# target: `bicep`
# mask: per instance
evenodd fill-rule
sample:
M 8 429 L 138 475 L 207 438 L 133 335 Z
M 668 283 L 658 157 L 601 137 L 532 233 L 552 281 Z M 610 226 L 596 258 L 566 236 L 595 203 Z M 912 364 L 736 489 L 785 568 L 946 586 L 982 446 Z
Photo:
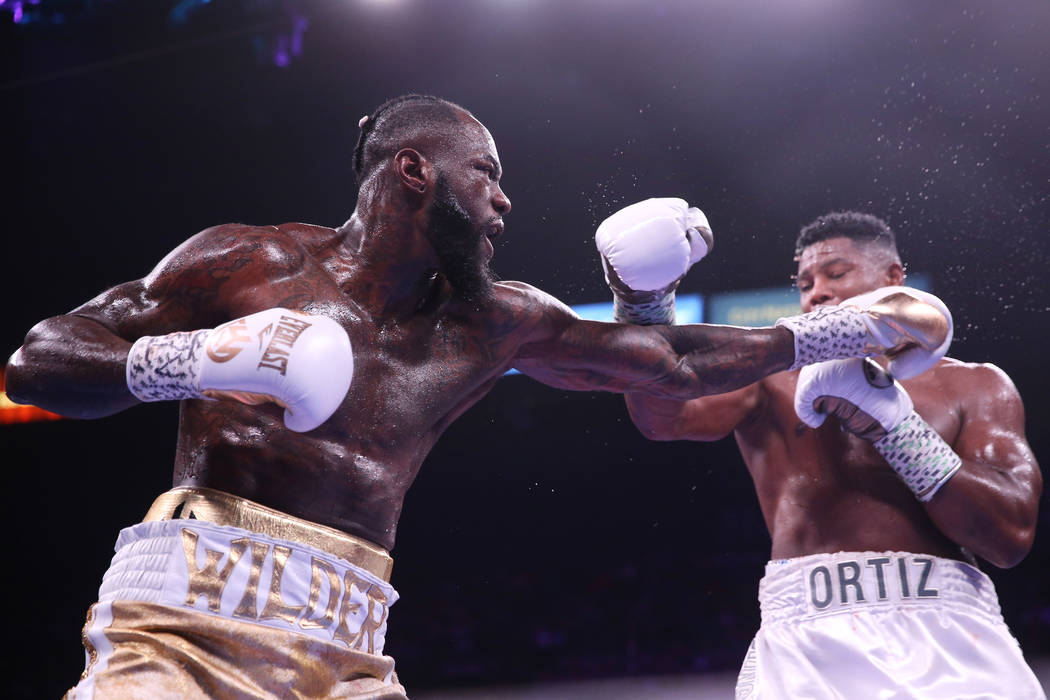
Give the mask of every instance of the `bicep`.
M 1041 481 L 1034 454 L 1025 436 L 1023 402 L 1009 378 L 997 368 L 986 366 L 981 369 L 981 374 L 976 381 L 968 385 L 962 408 L 962 421 L 959 433 L 952 446 L 960 458 L 977 466 L 1012 474 L 1019 479 L 1029 482 Z
M 554 331 L 548 337 L 521 346 L 513 363 L 519 371 L 547 384 L 560 388 L 580 390 L 667 392 L 674 383 L 662 380 L 680 370 L 675 354 L 660 327 L 646 327 L 590 321 L 566 316 L 556 319 Z
M 970 549 L 977 555 L 1001 567 L 1012 567 L 1027 554 L 1033 542 L 1043 478 L 1024 434 L 1024 412 L 1020 398 L 1008 377 L 993 366 L 982 366 L 968 373 L 964 381 L 955 381 L 946 392 L 959 391 L 960 429 L 951 446 L 962 461 L 962 466 L 926 506 L 927 512 L 942 531 L 958 543 Z
M 193 315 L 186 309 L 172 303 L 141 279 L 120 284 L 103 292 L 94 298 L 69 312 L 68 316 L 87 319 L 98 324 L 114 335 L 131 342 L 144 335 L 157 335 L 179 330 L 190 330 L 187 325 Z

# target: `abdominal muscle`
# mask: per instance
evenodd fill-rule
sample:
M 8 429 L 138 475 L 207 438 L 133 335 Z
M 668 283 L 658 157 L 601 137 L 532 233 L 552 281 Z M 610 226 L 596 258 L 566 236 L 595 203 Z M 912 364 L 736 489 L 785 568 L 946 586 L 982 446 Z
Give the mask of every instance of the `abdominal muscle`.
M 928 517 L 923 506 L 869 443 L 843 431 L 836 419 L 830 418 L 817 430 L 801 424 L 793 408 L 794 373 L 780 373 L 765 381 L 766 399 L 760 416 L 737 429 L 735 435 L 743 458 L 752 477 L 772 543 L 771 555 L 775 560 L 836 551 L 906 551 L 955 558 L 964 558 L 959 546 L 945 537 Z

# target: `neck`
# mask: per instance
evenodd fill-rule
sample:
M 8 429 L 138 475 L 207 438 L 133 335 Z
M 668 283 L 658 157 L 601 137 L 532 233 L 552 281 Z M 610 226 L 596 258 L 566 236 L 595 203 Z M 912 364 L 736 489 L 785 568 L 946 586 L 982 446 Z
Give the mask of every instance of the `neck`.
M 439 307 L 449 296 L 448 284 L 439 272 L 437 258 L 425 232 L 427 223 L 426 207 L 404 202 L 395 202 L 391 196 L 382 197 L 363 191 L 353 214 L 348 221 L 337 229 L 342 237 L 340 245 L 343 257 L 352 260 L 354 269 L 347 290 L 357 304 L 367 309 L 379 320 L 402 318 Z

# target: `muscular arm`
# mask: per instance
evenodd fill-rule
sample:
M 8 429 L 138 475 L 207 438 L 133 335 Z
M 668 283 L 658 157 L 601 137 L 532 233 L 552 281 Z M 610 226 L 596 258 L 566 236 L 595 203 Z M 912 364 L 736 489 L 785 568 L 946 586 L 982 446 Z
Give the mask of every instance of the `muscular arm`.
M 737 426 L 752 416 L 760 404 L 761 390 L 758 382 L 731 392 L 684 401 L 676 401 L 632 393 L 625 396 L 626 404 L 631 418 L 637 428 L 650 440 L 676 440 L 715 441 L 727 436 L 735 430 Z
M 265 304 L 270 281 L 281 268 L 295 269 L 295 244 L 282 245 L 274 236 L 274 230 L 231 225 L 211 228 L 195 236 L 171 253 L 145 278 L 113 287 L 67 314 L 45 319 L 30 330 L 22 347 L 9 360 L 6 371 L 7 391 L 14 401 L 37 405 L 70 417 L 91 418 L 109 415 L 139 403 L 126 387 L 125 366 L 131 343 L 138 337 L 213 326 L 237 316 L 247 300 L 256 299 Z
M 547 384 L 566 389 L 640 393 L 656 397 L 682 400 L 730 391 L 746 386 L 769 374 L 786 369 L 794 362 L 794 337 L 784 328 L 751 329 L 699 324 L 682 326 L 638 326 L 581 320 L 558 301 L 522 284 L 518 289 L 530 296 L 535 309 L 531 322 L 533 339 L 520 347 L 513 362 L 517 369 Z
M 125 381 L 125 363 L 131 344 L 95 320 L 70 313 L 41 321 L 30 330 L 23 345 L 9 359 L 6 370 L 7 391 L 13 401 L 36 405 L 69 417 L 92 418 L 114 414 L 139 402 L 128 390 Z
M 1031 548 L 1034 538 L 1042 480 L 1038 465 L 1024 435 L 1024 411 L 1021 399 L 1007 375 L 992 365 L 982 365 L 973 370 L 973 377 L 967 377 L 962 406 L 962 427 L 952 447 L 962 460 L 962 466 L 926 506 L 929 516 L 947 536 L 994 565 L 1006 568 L 1018 564 Z

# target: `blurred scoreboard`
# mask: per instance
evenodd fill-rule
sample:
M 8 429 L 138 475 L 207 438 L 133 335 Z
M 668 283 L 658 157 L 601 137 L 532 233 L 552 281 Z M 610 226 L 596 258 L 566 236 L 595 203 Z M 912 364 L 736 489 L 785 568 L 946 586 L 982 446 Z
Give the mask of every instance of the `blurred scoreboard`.
M 801 312 L 798 289 L 794 285 L 750 290 L 715 293 L 706 296 L 706 310 L 705 323 L 739 326 L 772 326 L 779 317 L 794 315 Z M 924 291 L 931 291 L 929 276 L 923 273 L 907 275 L 907 285 Z

